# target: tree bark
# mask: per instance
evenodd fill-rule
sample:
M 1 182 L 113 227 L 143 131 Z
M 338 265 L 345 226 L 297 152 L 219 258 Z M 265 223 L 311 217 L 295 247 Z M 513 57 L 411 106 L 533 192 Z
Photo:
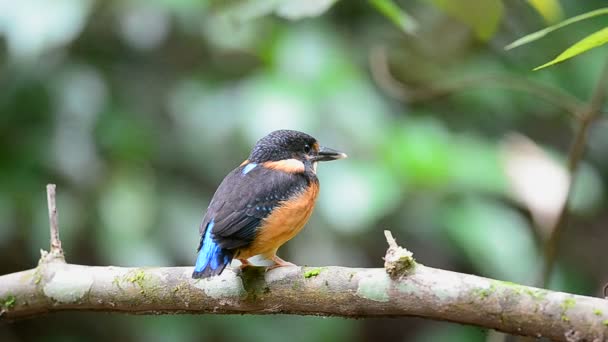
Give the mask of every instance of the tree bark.
M 65 310 L 118 312 L 140 314 L 201 314 L 205 313 L 228 314 L 285 314 L 335 316 L 354 318 L 415 316 L 475 325 L 509 333 L 537 337 L 543 336 L 558 341 L 608 341 L 608 300 L 545 290 L 476 276 L 436 269 L 417 264 L 407 274 L 400 277 L 390 277 L 385 269 L 372 269 L 333 267 L 284 267 L 265 272 L 264 268 L 252 267 L 242 272 L 227 269 L 221 276 L 200 280 L 191 279 L 192 267 L 150 268 L 98 267 L 69 264 L 58 261 L 41 262 L 36 269 L 0 276 L 0 320 L 15 320 Z

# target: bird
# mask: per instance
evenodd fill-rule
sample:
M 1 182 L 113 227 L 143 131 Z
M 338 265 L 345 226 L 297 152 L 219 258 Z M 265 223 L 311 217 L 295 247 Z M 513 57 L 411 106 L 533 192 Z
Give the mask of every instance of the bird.
M 207 278 L 218 275 L 236 258 L 241 262 L 241 269 L 251 265 L 247 259 L 256 255 L 261 255 L 275 264 L 267 269 L 295 265 L 282 259 L 276 255 L 278 249 L 300 232 L 312 214 L 319 191 L 319 181 L 316 174 L 318 162 L 329 161 L 347 158 L 346 154 L 330 148 L 321 146 L 315 138 L 305 133 L 293 130 L 276 130 L 258 140 L 247 159 L 224 178 L 214 194 L 199 228 L 200 241 L 192 278 Z

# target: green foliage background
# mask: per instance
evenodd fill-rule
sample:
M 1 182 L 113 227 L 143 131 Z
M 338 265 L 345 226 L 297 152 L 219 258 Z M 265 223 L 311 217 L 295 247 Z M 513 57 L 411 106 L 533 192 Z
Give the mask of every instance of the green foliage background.
M 301 265 L 381 266 L 386 244 L 381 230 L 388 229 L 425 265 L 532 284 L 541 258 L 529 214 L 510 198 L 500 156 L 500 141 L 507 132 L 523 132 L 562 160 L 572 137 L 572 117 L 558 108 L 531 95 L 485 85 L 409 104 L 393 99 L 370 75 L 370 53 L 379 47 L 386 49 L 394 77 L 412 89 L 423 90 L 438 82 L 496 73 L 535 80 L 562 88 L 586 101 L 606 58 L 606 49 L 598 49 L 558 66 L 531 74 L 531 68 L 540 65 L 598 28 L 603 17 L 579 23 L 523 48 L 505 52 L 504 45 L 547 24 L 531 5 L 515 1 L 488 1 L 481 20 L 472 10 L 455 10 L 443 1 L 338 1 L 310 1 L 308 8 L 275 8 L 277 1 L 211 2 L 194 0 L 115 1 L 71 0 L 28 0 L 0 5 L 0 190 L 0 275 L 34 267 L 48 240 L 45 183 L 57 183 L 61 238 L 69 262 L 94 265 L 155 266 L 193 265 L 198 238 L 198 226 L 213 192 L 225 174 L 245 159 L 256 140 L 273 129 L 288 128 L 309 132 L 326 145 L 348 152 L 350 159 L 320 166 L 322 193 L 309 227 L 279 252 L 282 257 Z M 333 340 L 484 341 L 485 332 L 480 329 L 418 319 L 350 320 L 303 317 L 205 316 L 139 317 L 86 313 L 63 313 L 0 327 L 0 341 L 122 340 L 127 341 L 205 340 L 326 341 Z M 587 158 L 575 190 L 574 216 L 565 234 L 553 288 L 597 296 L 602 283 L 608 281 L 606 254 L 608 214 L 605 195 L 608 172 L 608 121 L 602 118 L 590 134 Z M 563 11 L 569 16 L 601 7 L 603 1 L 562 1 Z M 474 2 L 461 0 L 465 9 Z

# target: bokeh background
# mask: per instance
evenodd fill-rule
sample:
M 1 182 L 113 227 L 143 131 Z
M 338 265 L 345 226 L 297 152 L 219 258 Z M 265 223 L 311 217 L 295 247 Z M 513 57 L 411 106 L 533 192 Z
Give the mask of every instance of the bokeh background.
M 276 1 L 133 0 L 123 1 L 62 0 L 0 1 L 0 275 L 34 267 L 49 241 L 45 190 L 46 183 L 57 183 L 61 236 L 68 261 L 77 264 L 135 266 L 186 266 L 194 263 L 199 223 L 212 194 L 224 175 L 245 159 L 256 140 L 274 129 L 287 128 L 308 132 L 326 145 L 349 153 L 350 159 L 319 166 L 322 190 L 317 209 L 306 229 L 279 252 L 282 257 L 302 265 L 333 265 L 381 268 L 386 245 L 382 231 L 387 228 L 425 265 L 528 284 L 535 282 L 541 255 L 539 232 L 530 209 L 514 198 L 511 184 L 526 173 L 508 176 L 504 136 L 516 132 L 527 136 L 547 154 L 532 153 L 532 160 L 550 156 L 554 170 L 565 160 L 576 123 L 567 111 L 529 91 L 505 89 L 518 79 L 560 88 L 584 101 L 590 97 L 606 55 L 606 49 L 597 49 L 561 65 L 533 73 L 531 69 L 551 59 L 568 46 L 600 27 L 602 18 L 577 24 L 531 45 L 505 52 L 503 46 L 558 19 L 560 10 L 530 6 L 533 1 L 457 1 L 456 11 L 445 1 L 400 1 L 396 4 L 417 21 L 416 33 L 411 35 L 413 21 L 379 1 L 327 1 L 313 1 L 280 7 Z M 269 341 L 367 341 L 389 339 L 396 341 L 485 341 L 487 331 L 477 328 L 413 318 L 353 320 L 288 316 L 176 316 L 144 317 L 90 313 L 63 313 L 0 326 L 1 341 L 202 341 L 264 340 Z M 577 177 L 572 204 L 574 213 L 562 237 L 557 269 L 550 287 L 580 294 L 597 295 L 608 278 L 606 185 L 608 180 L 608 121 L 601 117 L 589 136 L 588 153 Z M 567 17 L 601 7 L 605 1 L 561 1 L 562 13 Z M 461 80 L 498 74 L 508 80 L 472 82 L 472 86 L 457 86 Z M 539 198 L 554 196 L 553 182 L 536 188 L 531 182 L 533 191 Z M 433 92 L 435 85 L 453 81 L 456 86 L 441 97 Z

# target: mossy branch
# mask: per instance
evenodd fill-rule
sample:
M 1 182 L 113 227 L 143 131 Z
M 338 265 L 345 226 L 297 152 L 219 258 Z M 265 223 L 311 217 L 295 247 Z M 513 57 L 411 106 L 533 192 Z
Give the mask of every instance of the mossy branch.
M 264 268 L 252 268 L 242 273 L 227 270 L 220 276 L 205 280 L 191 280 L 192 267 L 149 268 L 95 267 L 53 262 L 40 264 L 36 269 L 0 276 L 0 292 L 1 320 L 15 320 L 60 311 L 97 311 L 142 314 L 285 314 L 353 317 L 394 317 L 415 316 L 474 325 L 510 333 L 536 337 L 543 336 L 562 342 L 574 333 L 588 341 L 604 341 L 608 336 L 608 300 L 550 291 L 501 281 L 427 267 L 419 264 L 405 276 L 393 278 L 383 268 L 368 269 L 336 267 L 284 267 L 265 272 Z

